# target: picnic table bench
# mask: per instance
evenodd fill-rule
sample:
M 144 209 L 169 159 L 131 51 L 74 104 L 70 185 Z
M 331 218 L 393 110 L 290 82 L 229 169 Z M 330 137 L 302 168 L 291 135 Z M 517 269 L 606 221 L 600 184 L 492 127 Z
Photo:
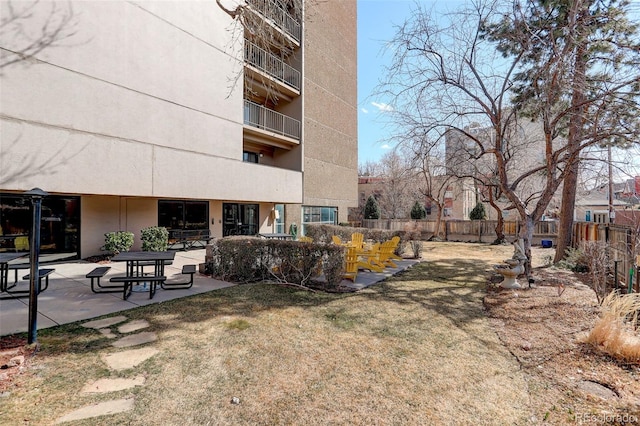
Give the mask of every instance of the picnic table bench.
M 182 249 L 192 248 L 197 245 L 204 248 L 213 238 L 210 229 L 204 229 L 202 230 L 169 230 L 169 237 L 168 241 L 170 247 L 177 244 L 182 244 Z
M 151 299 L 155 295 L 157 284 L 158 282 L 162 283 L 166 280 L 166 276 L 146 275 L 134 276 L 122 275 L 117 276 L 110 277 L 110 282 L 118 283 L 122 283 L 123 300 L 127 300 L 131 293 L 132 289 L 134 283 L 140 284 L 141 283 L 149 283 L 149 298 Z
M 184 265 L 181 273 L 185 275 L 190 275 L 190 276 L 188 281 L 172 280 L 168 280 L 164 282 L 161 282 L 161 287 L 166 290 L 187 289 L 192 287 L 194 275 L 196 271 L 196 265 Z

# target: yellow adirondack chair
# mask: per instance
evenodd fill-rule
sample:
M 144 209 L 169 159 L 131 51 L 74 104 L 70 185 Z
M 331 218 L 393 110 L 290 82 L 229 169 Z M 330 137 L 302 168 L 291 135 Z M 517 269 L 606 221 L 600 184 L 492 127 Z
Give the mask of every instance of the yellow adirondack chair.
M 390 258 L 398 260 L 403 260 L 403 258 L 402 257 L 395 254 L 395 252 L 397 249 L 400 242 L 400 237 L 398 236 L 393 236 L 390 241 L 394 242 L 393 243 L 393 251 L 391 255 L 390 254 Z
M 314 240 L 310 237 L 306 236 L 300 236 L 298 239 L 298 241 L 303 242 L 312 243 L 313 241 Z
M 389 240 L 381 244 L 379 249 L 379 253 L 378 262 L 386 267 L 397 268 L 397 264 L 395 264 L 391 258 L 396 255 L 394 255 L 395 246 L 393 241 Z
M 353 233 L 351 237 L 351 239 L 350 243 L 355 246 L 357 250 L 363 250 L 364 244 L 364 235 L 361 233 Z
M 344 278 L 355 282 L 357 276 L 358 270 L 358 257 L 356 249 L 354 246 L 346 246 L 345 253 L 345 272 L 343 276 Z
M 29 250 L 29 238 L 26 236 L 20 236 L 15 238 L 14 243 L 15 250 Z
M 332 238 L 332 242 L 337 245 L 344 245 L 344 244 L 339 236 L 335 235 L 333 235 Z
M 355 249 L 359 258 L 357 266 L 362 269 L 367 269 L 373 272 L 383 272 L 385 266 L 379 261 L 380 253 L 380 243 L 376 243 L 369 251 Z

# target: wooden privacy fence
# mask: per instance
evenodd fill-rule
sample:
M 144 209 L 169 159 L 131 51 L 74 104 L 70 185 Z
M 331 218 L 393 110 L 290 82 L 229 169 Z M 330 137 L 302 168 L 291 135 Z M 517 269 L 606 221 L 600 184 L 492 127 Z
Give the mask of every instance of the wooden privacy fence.
M 466 220 L 443 220 L 440 224 L 440 235 L 447 241 L 484 242 L 493 242 L 496 237 L 495 228 L 498 221 L 490 220 L 480 220 L 476 221 Z M 360 226 L 371 229 L 382 229 L 394 231 L 404 231 L 408 223 L 416 223 L 421 230 L 424 240 L 435 234 L 436 221 L 430 220 L 386 219 L 366 219 L 361 222 Z M 550 240 L 554 242 L 557 235 L 557 222 L 539 222 L 534 229 L 532 244 L 540 244 L 540 240 Z M 504 235 L 509 239 L 514 241 L 517 236 L 521 225 L 520 221 L 504 221 Z
M 636 256 L 640 256 L 640 238 L 632 228 L 618 225 L 600 224 L 589 222 L 575 222 L 574 227 L 572 247 L 577 248 L 585 241 L 598 241 L 607 242 L 610 249 L 612 262 L 610 266 L 617 283 L 623 283 L 627 290 L 633 286 L 636 292 L 640 292 L 640 272 L 637 265 L 640 261 Z M 490 220 L 475 221 L 465 220 L 447 220 L 440 223 L 441 230 L 440 235 L 449 241 L 482 242 L 492 242 L 496 239 L 495 229 L 497 222 Z M 416 223 L 421 230 L 423 239 L 427 239 L 435 234 L 435 220 L 383 219 L 369 219 L 353 225 L 371 229 L 381 229 L 395 231 L 404 231 L 408 223 Z M 549 240 L 555 245 L 558 229 L 558 222 L 542 221 L 535 225 L 532 244 L 537 245 L 543 240 Z M 521 227 L 520 221 L 504 221 L 504 233 L 508 240 L 515 240 Z
M 574 224 L 574 229 L 572 246 L 577 249 L 583 242 L 592 241 L 606 242 L 608 247 L 611 252 L 611 263 L 610 267 L 614 275 L 614 281 L 617 285 L 622 283 L 627 290 L 634 288 L 636 292 L 640 291 L 640 278 L 638 274 L 637 256 L 639 256 L 640 245 L 639 237 L 632 228 L 618 225 L 602 224 L 587 222 L 578 222 Z

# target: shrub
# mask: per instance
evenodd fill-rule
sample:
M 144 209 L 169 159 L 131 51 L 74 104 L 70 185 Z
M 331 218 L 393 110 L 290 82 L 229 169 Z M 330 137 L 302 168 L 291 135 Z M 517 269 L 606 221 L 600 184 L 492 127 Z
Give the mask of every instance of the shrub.
M 583 250 L 578 248 L 568 248 L 565 252 L 565 258 L 558 262 L 558 266 L 562 268 L 571 270 L 571 271 L 580 273 L 588 271 L 588 263 L 585 257 Z
M 637 330 L 638 311 L 640 310 L 640 294 L 636 293 L 621 295 L 613 291 L 602 301 L 602 314 L 585 340 L 588 343 L 616 358 L 636 363 L 640 362 L 640 341 Z
M 142 251 L 166 251 L 168 247 L 168 238 L 169 234 L 167 228 L 154 226 L 141 229 Z
M 133 245 L 134 241 L 134 235 L 132 232 L 124 231 L 117 231 L 113 232 L 105 233 L 105 244 L 102 249 L 105 251 L 115 254 L 122 252 L 126 252 L 130 250 Z
M 423 243 L 421 239 L 422 232 L 422 228 L 420 224 L 416 222 L 408 222 L 404 224 L 404 234 L 405 238 L 409 243 L 414 259 L 418 259 L 422 257 Z
M 306 235 L 312 238 L 315 242 L 326 243 L 332 243 L 332 235 L 337 235 L 344 241 L 349 241 L 353 232 L 359 232 L 363 234 L 365 240 L 371 240 L 375 242 L 383 242 L 390 239 L 395 236 L 399 236 L 401 240 L 396 254 L 402 254 L 402 248 L 407 240 L 404 231 L 394 231 L 377 229 L 373 229 L 345 226 L 341 226 L 322 224 L 307 224 L 305 230 Z
M 424 219 L 426 216 L 426 211 L 424 207 L 420 202 L 416 201 L 413 206 L 410 213 L 410 217 L 415 220 Z
M 266 240 L 250 237 L 226 237 L 213 241 L 211 251 L 211 259 L 206 266 L 206 270 L 214 276 L 224 280 L 243 283 L 263 281 L 275 281 L 281 283 L 290 283 L 308 286 L 312 284 L 327 289 L 336 289 L 340 284 L 344 270 L 343 260 L 344 258 L 343 247 L 330 244 L 312 243 L 301 243 L 296 241 Z M 323 272 L 327 281 L 320 283 L 312 280 Z

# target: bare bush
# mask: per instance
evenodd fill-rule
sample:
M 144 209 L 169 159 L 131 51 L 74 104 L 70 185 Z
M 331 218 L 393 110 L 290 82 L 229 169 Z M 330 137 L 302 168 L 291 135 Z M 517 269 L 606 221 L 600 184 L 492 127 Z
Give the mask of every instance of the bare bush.
M 595 293 L 597 298 L 598 304 L 602 304 L 603 300 L 608 292 L 607 283 L 608 268 L 610 259 L 609 248 L 606 242 L 600 241 L 584 241 L 581 246 L 583 257 L 586 262 L 590 279 L 591 287 Z

